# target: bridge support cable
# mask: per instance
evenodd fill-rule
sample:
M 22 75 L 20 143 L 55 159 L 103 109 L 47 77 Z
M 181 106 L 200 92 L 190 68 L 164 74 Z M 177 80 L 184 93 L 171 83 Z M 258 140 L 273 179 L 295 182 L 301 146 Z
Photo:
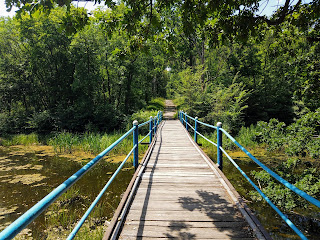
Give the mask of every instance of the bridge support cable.
M 231 162 L 249 182 L 275 211 L 276 211 L 287 224 L 291 228 L 293 229 L 298 236 L 302 239 L 307 239 L 299 229 L 278 209 L 270 200 L 252 181 L 241 169 L 234 161 L 226 152 L 222 147 L 222 142 L 221 138 L 223 133 L 249 157 L 264 170 L 282 184 L 320 209 L 320 201 L 314 198 L 303 191 L 299 189 L 284 179 L 267 167 L 256 158 L 247 150 L 230 135 L 227 131 L 222 128 L 222 124 L 219 122 L 217 125 L 217 127 L 200 121 L 191 117 L 182 111 L 180 111 L 179 114 L 181 121 L 182 125 L 188 126 L 187 121 L 188 118 L 195 120 L 195 124 L 200 124 L 217 130 L 217 144 L 216 144 L 197 131 L 196 132 L 197 125 L 193 130 L 195 131 L 195 135 L 199 135 L 209 142 L 217 147 L 217 163 L 222 170 L 222 155 L 221 153 L 222 151 Z

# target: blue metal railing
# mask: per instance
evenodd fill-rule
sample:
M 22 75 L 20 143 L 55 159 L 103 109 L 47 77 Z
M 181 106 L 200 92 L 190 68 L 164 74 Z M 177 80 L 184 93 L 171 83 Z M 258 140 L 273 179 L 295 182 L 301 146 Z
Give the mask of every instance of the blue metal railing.
M 139 125 L 137 121 L 133 122 L 133 127 L 107 148 L 98 155 L 79 170 L 56 188 L 31 208 L 0 233 L 0 240 L 8 239 L 12 239 L 38 216 L 52 204 L 56 199 L 66 191 L 94 166 L 107 154 L 126 138 L 132 133 L 133 135 L 133 147 L 120 165 L 117 169 L 113 174 L 91 205 L 67 238 L 68 240 L 73 239 L 83 224 L 84 222 L 110 185 L 126 162 L 132 153 L 134 156 L 133 163 L 136 170 L 138 166 L 138 154 L 139 144 L 149 136 L 149 144 L 151 143 L 153 135 L 156 133 L 157 126 L 159 125 L 162 120 L 163 115 L 161 111 L 159 111 L 156 117 L 152 118 L 152 117 L 147 121 Z M 149 128 L 150 130 L 146 136 L 142 140 L 138 141 L 138 129 L 148 124 L 149 124 Z
M 270 200 L 256 185 L 245 173 L 227 153 L 222 147 L 222 132 L 249 157 L 264 170 L 286 187 L 305 199 L 312 204 L 320 208 L 320 201 L 314 198 L 303 191 L 299 189 L 284 179 L 267 167 L 256 158 L 239 143 L 225 130 L 222 127 L 222 123 L 218 122 L 216 126 L 211 125 L 200 121 L 196 118 L 190 116 L 182 111 L 180 111 L 178 115 L 181 122 L 183 126 L 187 126 L 194 130 L 194 139 L 197 144 L 197 135 L 202 137 L 209 142 L 217 147 L 217 161 L 218 167 L 222 170 L 223 163 L 222 160 L 222 151 L 230 161 L 240 172 L 249 182 L 262 197 L 280 216 L 295 233 L 302 239 L 307 239 L 301 231 L 283 214 L 279 208 L 273 204 Z M 198 125 L 200 124 L 217 130 L 217 143 L 213 142 L 200 133 L 198 131 Z M 195 123 L 193 128 L 187 119 L 192 119 Z

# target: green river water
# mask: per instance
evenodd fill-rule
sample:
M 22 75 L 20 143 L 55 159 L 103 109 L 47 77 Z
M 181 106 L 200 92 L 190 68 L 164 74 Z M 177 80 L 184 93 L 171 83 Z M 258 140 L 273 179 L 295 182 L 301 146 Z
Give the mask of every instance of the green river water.
M 78 170 L 91 159 L 83 159 L 83 161 L 73 161 L 72 158 L 60 157 L 50 154 L 42 150 L 29 151 L 25 153 L 12 147 L 10 148 L 0 148 L 0 230 L 2 230 L 74 173 Z M 65 239 L 65 235 L 70 232 L 70 227 L 76 223 L 76 219 L 81 216 L 87 209 L 116 169 L 120 163 L 111 163 L 112 157 L 107 160 L 103 160 L 84 176 L 69 190 L 65 193 L 67 197 L 62 196 L 58 199 L 56 204 L 38 217 L 34 222 L 30 224 L 24 232 L 27 233 L 17 238 L 26 239 L 55 239 L 61 235 L 61 239 Z M 99 203 L 99 207 L 90 215 L 93 220 L 88 225 L 89 229 L 93 229 L 97 226 L 112 218 L 113 213 L 121 199 L 121 195 L 125 190 L 132 177 L 134 171 L 132 167 L 132 163 L 128 163 L 110 186 L 102 201 Z M 59 215 L 58 220 L 53 220 Z

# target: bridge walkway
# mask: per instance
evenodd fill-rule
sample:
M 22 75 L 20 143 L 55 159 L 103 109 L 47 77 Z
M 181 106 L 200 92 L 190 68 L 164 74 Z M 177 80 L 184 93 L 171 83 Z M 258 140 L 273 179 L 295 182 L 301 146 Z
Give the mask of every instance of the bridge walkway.
M 141 176 L 141 180 L 129 206 L 127 216 L 123 219 L 121 231 L 111 238 L 128 239 L 173 238 L 178 239 L 255 239 L 252 229 L 236 205 L 237 199 L 233 193 L 234 189 L 227 184 L 217 168 L 213 166 L 203 152 L 194 144 L 189 135 L 178 120 L 165 120 L 158 131 L 158 137 L 153 150 L 144 171 Z

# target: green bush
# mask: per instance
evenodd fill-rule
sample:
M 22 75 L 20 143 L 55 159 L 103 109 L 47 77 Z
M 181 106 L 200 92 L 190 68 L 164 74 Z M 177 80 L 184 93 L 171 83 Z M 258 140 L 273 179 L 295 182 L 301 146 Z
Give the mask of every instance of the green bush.
M 175 82 L 177 91 L 176 98 L 174 102 L 178 106 L 178 110 L 182 110 L 190 115 L 194 117 L 198 116 L 201 121 L 214 125 L 218 122 L 223 122 L 223 128 L 230 132 L 233 135 L 237 134 L 240 129 L 244 124 L 243 117 L 244 119 L 244 110 L 248 107 L 246 103 L 250 93 L 242 83 L 236 83 L 236 76 L 228 87 L 222 84 L 213 83 L 209 81 L 204 85 L 201 84 L 205 75 L 207 70 L 203 66 L 199 66 L 194 69 L 188 68 L 178 73 Z
M 318 158 L 319 160 L 320 156 L 320 139 L 318 138 L 312 141 L 311 140 L 307 146 L 307 150 L 310 156 L 310 157 L 314 158 Z
M 155 98 L 153 99 L 149 102 L 147 107 L 145 108 L 150 111 L 154 110 L 158 110 L 163 111 L 165 107 L 165 102 L 164 98 Z
M 153 110 L 152 111 L 146 110 L 141 110 L 137 112 L 133 114 L 132 113 L 131 120 L 132 121 L 137 120 L 139 123 L 140 124 L 149 120 L 151 115 L 153 117 L 157 116 L 158 112 L 159 111 Z M 131 123 L 132 125 L 132 122 Z
M 287 145 L 285 151 L 288 155 L 292 156 L 296 156 L 300 155 L 304 156 L 308 154 L 313 157 L 319 157 L 319 152 L 318 155 L 315 151 L 319 150 L 320 147 L 316 144 L 320 142 L 313 139 L 313 135 L 319 135 L 320 115 L 320 111 L 318 110 L 314 112 L 310 112 L 306 114 L 295 122 L 288 126 L 287 131 L 288 131 L 286 139 Z
M 1 134 L 5 134 L 20 133 L 25 131 L 26 129 L 25 124 L 26 126 L 26 120 L 28 116 L 27 113 L 24 112 L 20 110 L 18 110 L 10 113 L 10 114 L 7 112 L 0 113 L 0 132 Z
M 320 139 L 313 137 L 320 134 L 320 110 L 307 113 L 295 122 L 286 127 L 286 124 L 275 119 L 271 119 L 267 122 L 259 121 L 256 126 L 252 125 L 249 127 L 242 127 L 239 132 L 236 138 L 240 143 L 246 147 L 255 147 L 261 143 L 265 144 L 268 151 L 284 151 L 289 156 L 304 156 L 308 155 L 314 158 L 320 158 Z
M 267 144 L 267 150 L 272 151 L 279 150 L 283 149 L 283 146 L 286 141 L 286 137 L 285 124 L 286 123 L 280 122 L 276 119 L 272 119 L 267 123 L 268 122 L 259 121 L 257 124 L 258 129 L 261 141 Z
M 49 132 L 53 130 L 53 120 L 49 112 L 50 111 L 42 111 L 44 112 L 33 113 L 28 122 L 28 128 L 30 128 L 34 131 L 41 132 Z
M 320 174 L 317 168 L 305 168 L 304 162 L 297 158 L 291 158 L 276 167 L 275 171 L 282 177 L 303 191 L 312 196 L 319 199 L 320 195 Z M 261 187 L 261 189 L 271 201 L 280 207 L 287 210 L 291 210 L 297 207 L 302 208 L 308 208 L 309 204 L 306 200 L 301 197 L 297 197 L 297 194 L 287 188 L 281 184 L 267 173 L 264 171 L 251 171 L 251 173 L 254 177 Z M 251 191 L 250 194 L 253 200 L 262 201 L 262 197 L 255 191 Z

